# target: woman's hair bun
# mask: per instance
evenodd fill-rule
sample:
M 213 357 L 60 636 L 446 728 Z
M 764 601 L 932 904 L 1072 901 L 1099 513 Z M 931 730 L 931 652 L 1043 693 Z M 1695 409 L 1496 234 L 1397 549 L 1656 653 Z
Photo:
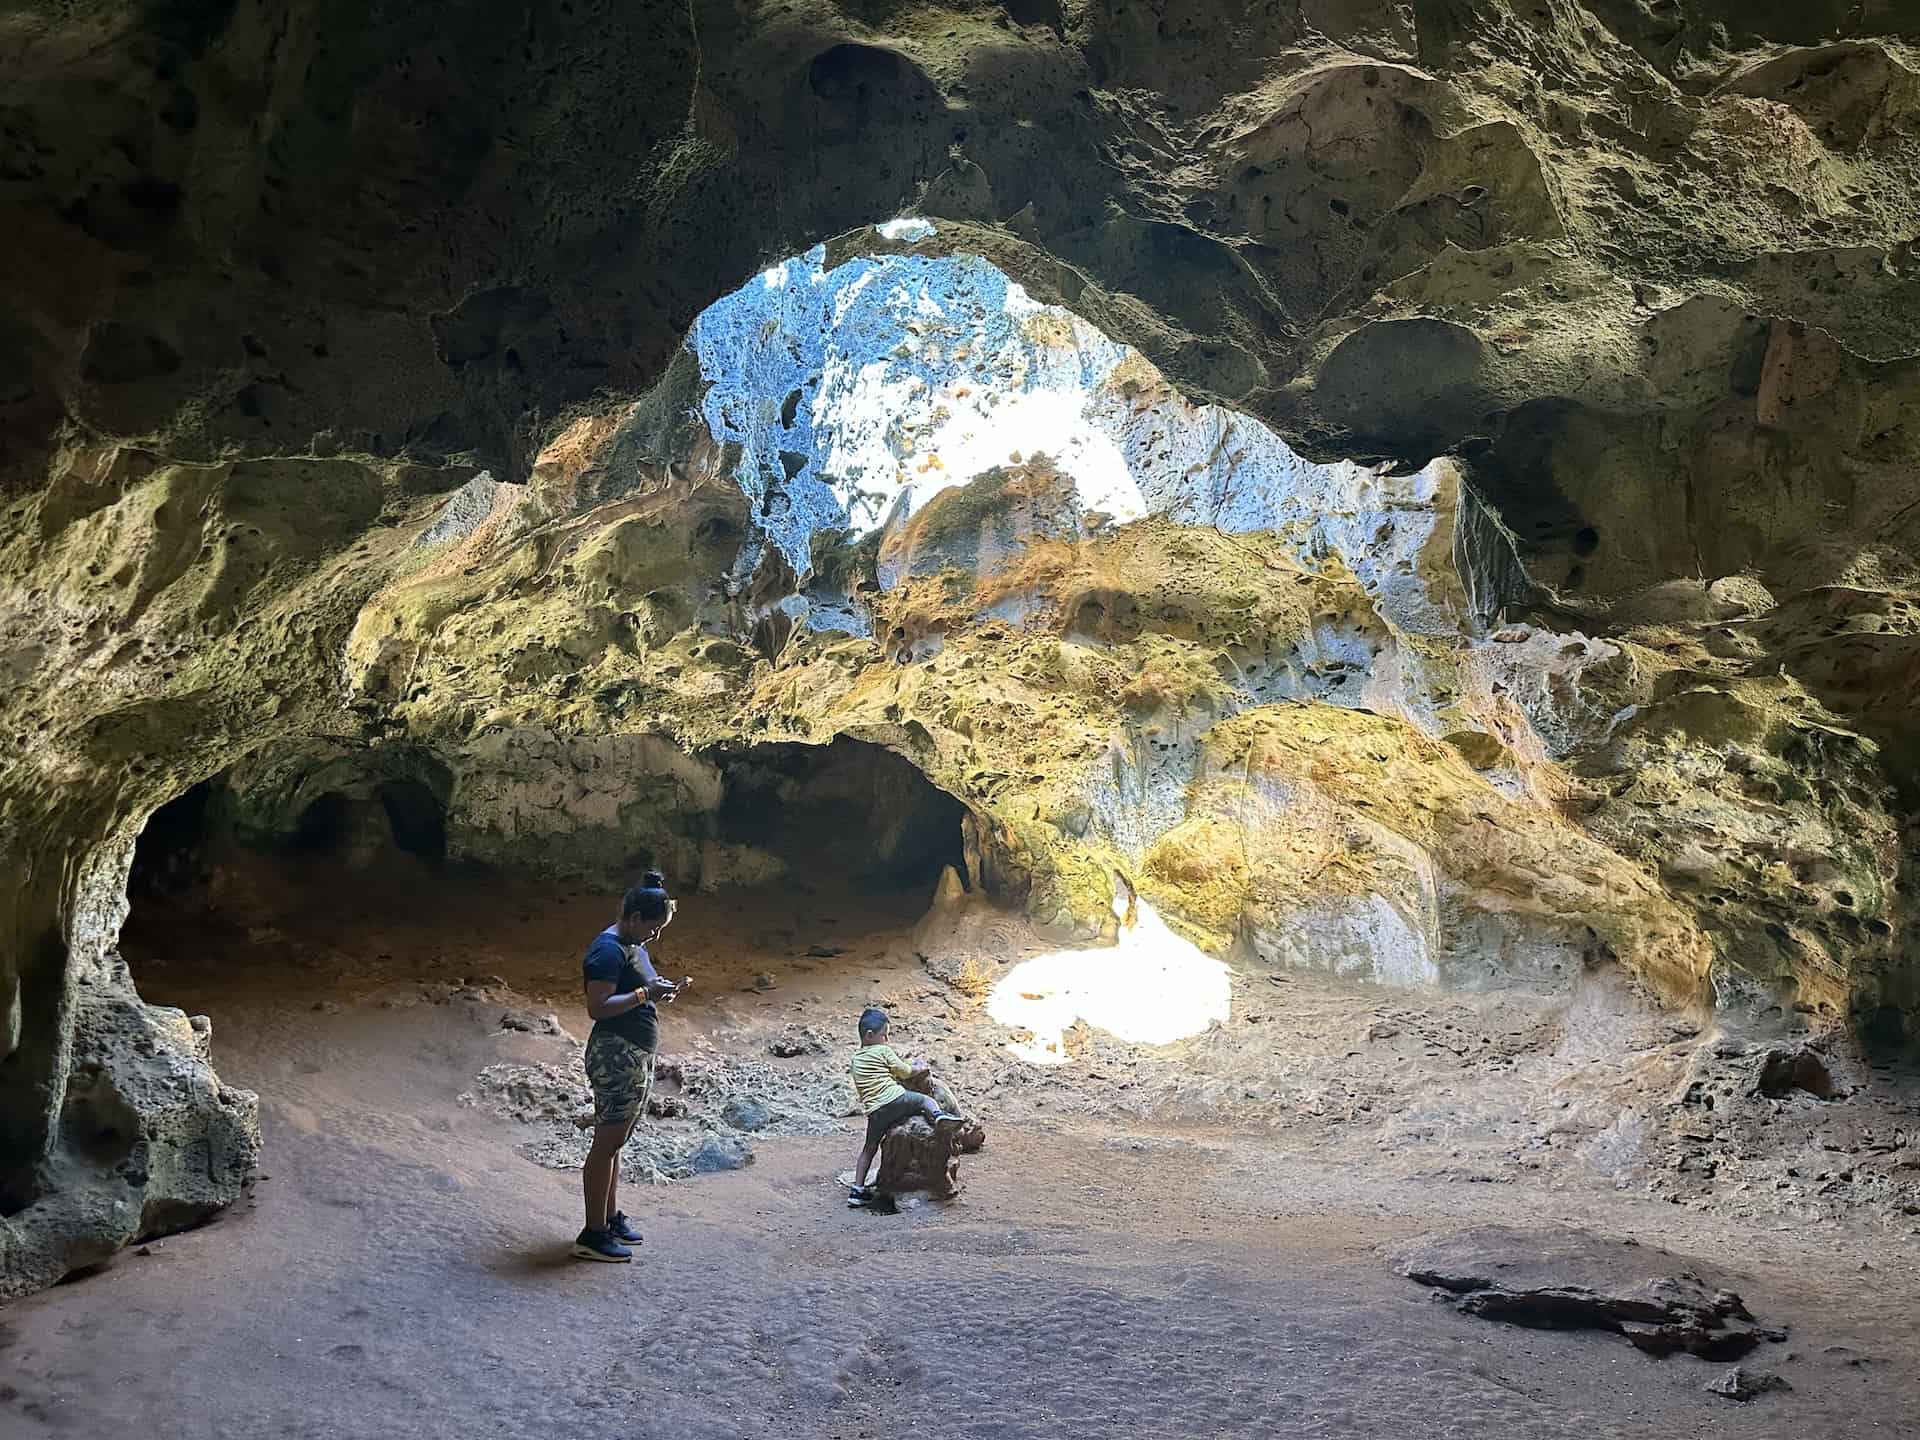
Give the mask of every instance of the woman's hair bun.
M 665 889 L 665 878 L 663 873 L 655 870 L 650 870 L 643 873 L 641 883 L 645 888 L 660 889 Z

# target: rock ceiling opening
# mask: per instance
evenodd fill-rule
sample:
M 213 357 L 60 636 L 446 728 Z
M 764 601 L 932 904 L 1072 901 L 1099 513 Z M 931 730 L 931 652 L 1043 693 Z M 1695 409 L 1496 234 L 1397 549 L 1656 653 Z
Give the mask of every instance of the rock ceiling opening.
M 962 559 L 992 568 L 1035 540 L 1078 539 L 1152 516 L 1228 532 L 1277 531 L 1314 562 L 1337 558 L 1369 589 L 1394 592 L 1403 624 L 1433 601 L 1421 595 L 1412 557 L 1435 536 L 1436 512 L 1419 509 L 1440 484 L 1426 471 L 1396 477 L 1385 467 L 1309 464 L 1260 421 L 1221 406 L 1190 404 L 1138 351 L 1110 339 L 1065 307 L 1040 304 L 993 263 L 971 254 L 851 256 L 829 267 L 824 246 L 773 267 L 702 313 L 687 337 L 703 388 L 698 407 L 708 436 L 737 455 L 732 470 L 762 537 L 743 546 L 729 579 L 738 594 L 761 567 L 782 562 L 806 587 L 822 548 L 878 541 L 873 574 L 884 592 Z M 856 593 L 849 604 L 780 597 L 787 614 L 815 628 L 870 632 Z M 1028 490 L 1018 534 L 954 536 L 981 505 L 1004 505 L 1008 485 Z M 932 240 L 936 225 L 909 218 L 876 227 L 880 239 Z M 1471 620 L 1432 616 L 1425 622 L 1455 629 Z M 977 539 L 990 553 L 956 554 Z M 1364 493 L 1366 508 L 1358 514 L 1347 497 Z

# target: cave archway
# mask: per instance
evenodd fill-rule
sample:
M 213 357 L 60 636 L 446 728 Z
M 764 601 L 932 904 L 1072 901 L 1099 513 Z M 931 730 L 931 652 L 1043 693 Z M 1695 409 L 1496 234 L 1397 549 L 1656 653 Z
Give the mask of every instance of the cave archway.
M 816 914 L 897 934 L 922 918 L 948 868 L 969 885 L 968 807 L 886 746 L 843 735 L 827 743 L 736 743 L 690 756 L 660 740 L 639 751 L 584 739 L 533 758 L 464 758 L 462 770 L 424 752 L 294 742 L 199 783 L 154 813 L 135 845 L 122 947 L 143 993 L 164 1003 L 207 1006 L 260 971 L 264 946 L 297 957 L 296 971 L 315 971 L 314 996 L 332 998 L 331 965 L 365 973 L 388 961 L 425 982 L 460 981 L 485 951 L 493 971 L 514 974 L 516 965 L 559 989 L 574 981 L 569 968 L 551 958 L 605 922 L 604 913 L 647 867 L 664 869 L 676 894 L 718 898 L 687 906 L 674 940 L 731 932 L 718 915 L 729 908 L 767 918 L 767 929 Z M 616 775 L 603 824 L 593 792 L 565 788 L 580 774 Z M 465 926 L 481 934 L 478 946 L 451 938 Z M 552 786 L 559 805 L 534 805 Z
M 306 803 L 284 843 L 287 852 L 308 857 L 341 860 L 364 866 L 394 852 L 435 863 L 446 856 L 446 821 L 444 804 L 427 785 L 413 779 L 382 780 L 361 795 L 344 790 L 325 790 Z
M 372 914 L 400 905 L 441 872 L 447 853 L 447 803 L 451 777 L 425 753 L 344 747 L 300 740 L 253 756 L 192 786 L 153 812 L 135 840 L 127 887 L 129 907 L 120 945 L 138 982 L 160 977 L 159 999 L 182 977 L 198 979 L 246 948 L 248 936 L 297 934 L 317 916 L 336 909 Z
M 138 838 L 128 876 L 129 902 L 138 903 L 142 898 L 184 894 L 205 881 L 212 858 L 231 831 L 231 795 L 218 777 L 194 784 L 152 813 Z
M 375 796 L 385 814 L 394 843 L 403 851 L 430 861 L 444 859 L 446 852 L 446 823 L 444 806 L 424 784 L 416 780 L 398 779 L 385 782 L 376 788 Z
M 779 743 L 738 748 L 713 755 L 722 775 L 722 795 L 712 821 L 718 842 L 713 873 L 703 876 L 704 889 L 776 875 L 815 889 L 849 888 L 861 892 L 930 894 L 945 867 L 965 875 L 964 805 L 932 784 L 915 765 L 879 745 L 841 736 L 825 746 Z

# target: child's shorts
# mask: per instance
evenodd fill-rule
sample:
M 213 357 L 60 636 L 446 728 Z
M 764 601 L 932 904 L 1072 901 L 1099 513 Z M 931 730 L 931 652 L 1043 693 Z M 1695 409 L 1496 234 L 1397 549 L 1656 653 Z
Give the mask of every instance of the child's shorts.
M 652 1090 L 655 1065 L 655 1053 L 617 1035 L 597 1032 L 590 1036 L 583 1061 L 593 1092 L 595 1126 L 626 1125 L 643 1114 Z
M 924 1112 L 929 1097 L 908 1090 L 900 1097 L 868 1115 L 866 1145 L 876 1146 L 888 1131 Z

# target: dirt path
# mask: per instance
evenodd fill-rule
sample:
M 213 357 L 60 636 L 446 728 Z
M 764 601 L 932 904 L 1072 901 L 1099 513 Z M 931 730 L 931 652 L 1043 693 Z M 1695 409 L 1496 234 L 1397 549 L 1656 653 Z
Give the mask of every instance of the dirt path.
M 523 1128 L 458 1099 L 484 1064 L 550 1055 L 561 1040 L 500 1029 L 495 998 L 418 1002 L 418 979 L 488 969 L 538 995 L 537 979 L 565 974 L 598 913 L 529 916 L 527 934 L 463 935 L 440 919 L 337 967 L 261 963 L 295 947 L 272 939 L 199 961 L 149 954 L 148 992 L 214 1011 L 221 1073 L 264 1094 L 267 1178 L 234 1214 L 0 1313 L 0 1435 L 229 1440 L 384 1437 L 806 1437 L 1379 1436 L 1920 1436 L 1920 1327 L 1914 1250 L 1886 1235 L 1742 1223 L 1647 1199 L 1411 1178 L 1392 1167 L 1304 1157 L 1281 1136 L 1114 1121 L 1043 1093 L 1023 1097 L 968 1169 L 960 1202 L 883 1217 L 845 1210 L 831 1177 L 848 1163 L 856 1132 L 762 1139 L 751 1168 L 626 1194 L 648 1241 L 633 1267 L 591 1266 L 565 1258 L 578 1208 L 577 1176 L 528 1162 Z M 1580 1222 L 1703 1257 L 1736 1273 L 1755 1313 L 1794 1332 L 1768 1359 L 1796 1388 L 1740 1407 L 1701 1389 L 1724 1366 L 1648 1359 L 1614 1337 L 1524 1331 L 1461 1317 L 1392 1273 L 1381 1252 L 1426 1229 L 1492 1219 Z M 866 964 L 887 917 L 869 931 L 841 919 L 853 960 L 765 995 L 716 982 L 699 1007 L 669 1017 L 666 1051 L 695 1031 L 739 1040 L 915 981 Z M 733 982 L 772 962 L 720 925 L 681 950 Z M 569 1026 L 579 1022 L 561 982 L 548 986 Z

